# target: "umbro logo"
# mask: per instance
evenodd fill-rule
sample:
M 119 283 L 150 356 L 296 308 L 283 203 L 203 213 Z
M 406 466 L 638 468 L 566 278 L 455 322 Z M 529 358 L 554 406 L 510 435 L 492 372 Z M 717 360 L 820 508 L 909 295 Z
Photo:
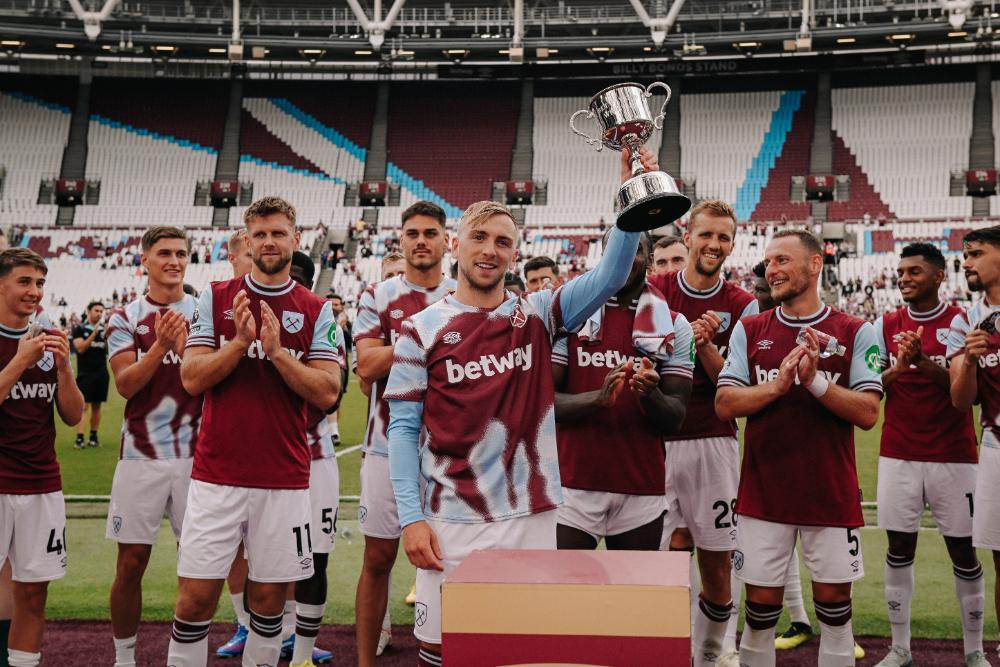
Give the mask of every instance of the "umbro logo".
M 150 333 L 150 329 L 146 324 L 142 324 L 136 327 L 136 333 L 139 335 L 146 335 Z
M 773 341 L 768 339 L 763 339 L 765 340 L 758 341 L 757 345 L 759 350 L 769 350 L 773 345 Z
M 399 319 L 404 316 L 404 312 L 400 309 L 394 309 L 389 313 L 391 318 L 395 319 Z
M 305 557 L 300 560 L 300 564 L 303 570 L 307 570 L 311 567 L 312 563 L 312 559 L 309 557 Z
M 897 611 L 902 607 L 901 602 L 894 600 L 887 601 L 888 609 L 891 613 L 893 611 Z
M 233 320 L 234 318 L 233 311 L 232 309 L 228 309 L 224 311 L 223 315 L 224 319 L 229 320 Z
M 851 563 L 851 566 L 853 573 L 858 573 L 860 570 L 860 561 L 856 560 Z
M 984 616 L 984 612 L 981 610 L 977 610 L 969 612 L 969 616 L 971 620 L 981 620 Z
M 456 331 L 450 331 L 445 334 L 442 338 L 443 342 L 449 344 L 455 344 L 459 343 L 462 339 L 461 334 Z

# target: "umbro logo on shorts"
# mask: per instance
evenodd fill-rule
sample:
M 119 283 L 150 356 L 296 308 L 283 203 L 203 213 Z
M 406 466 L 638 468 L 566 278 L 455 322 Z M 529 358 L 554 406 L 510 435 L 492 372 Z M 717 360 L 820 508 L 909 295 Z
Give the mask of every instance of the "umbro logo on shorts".
M 423 626 L 427 619 L 427 609 L 426 604 L 418 602 L 415 606 L 414 610 L 414 614 L 415 624 L 418 626 Z
M 860 561 L 856 560 L 851 563 L 851 567 L 854 574 L 859 572 L 860 565 Z
M 312 559 L 309 557 L 305 557 L 300 560 L 300 564 L 303 570 L 308 570 L 312 563 Z
M 732 554 L 732 561 L 733 567 L 737 570 L 741 570 L 744 565 L 744 555 L 742 551 L 738 550 L 734 550 Z
M 112 524 L 113 530 L 116 535 L 120 532 L 123 522 L 122 517 L 116 515 L 112 517 Z

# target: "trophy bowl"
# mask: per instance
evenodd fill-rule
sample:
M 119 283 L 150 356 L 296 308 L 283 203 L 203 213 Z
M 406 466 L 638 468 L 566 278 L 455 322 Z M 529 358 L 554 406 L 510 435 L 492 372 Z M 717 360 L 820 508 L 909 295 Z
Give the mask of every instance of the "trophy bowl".
M 571 131 L 582 137 L 599 152 L 605 147 L 618 151 L 629 149 L 633 176 L 621 186 L 615 198 L 616 225 L 626 231 L 647 231 L 670 223 L 682 217 L 691 207 L 691 201 L 678 190 L 675 179 L 662 171 L 646 172 L 642 166 L 638 152 L 655 130 L 662 130 L 666 107 L 671 98 L 671 89 L 663 82 L 654 82 L 647 87 L 634 83 L 621 83 L 606 88 L 593 96 L 587 110 L 579 110 L 572 115 L 569 122 Z M 647 101 L 652 97 L 652 89 L 662 87 L 667 93 L 659 114 L 653 117 Z M 596 138 L 579 130 L 574 123 L 581 116 L 596 120 L 600 133 Z

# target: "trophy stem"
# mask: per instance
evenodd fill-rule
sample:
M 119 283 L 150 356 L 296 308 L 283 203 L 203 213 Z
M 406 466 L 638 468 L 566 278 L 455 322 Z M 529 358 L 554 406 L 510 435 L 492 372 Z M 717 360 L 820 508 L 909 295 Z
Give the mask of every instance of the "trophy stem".
M 640 151 L 643 144 L 639 137 L 633 134 L 630 134 L 623 138 L 623 143 L 628 147 L 629 151 L 631 168 L 633 177 L 637 176 L 645 172 L 641 162 Z

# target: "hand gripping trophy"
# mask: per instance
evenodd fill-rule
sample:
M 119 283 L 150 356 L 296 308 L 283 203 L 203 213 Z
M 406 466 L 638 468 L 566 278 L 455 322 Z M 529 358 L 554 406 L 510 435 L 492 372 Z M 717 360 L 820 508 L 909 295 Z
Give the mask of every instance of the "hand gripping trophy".
M 677 220 L 690 209 L 691 201 L 679 192 L 674 178 L 662 171 L 645 172 L 640 162 L 639 149 L 650 137 L 655 129 L 662 130 L 666 107 L 671 98 L 671 89 L 663 82 L 653 82 L 647 89 L 636 83 L 624 83 L 611 86 L 594 95 L 587 110 L 579 110 L 572 115 L 569 122 L 571 131 L 585 138 L 599 152 L 605 147 L 618 151 L 628 148 L 631 156 L 632 177 L 621 186 L 617 194 L 615 205 L 617 226 L 626 231 L 642 231 L 654 229 Z M 574 122 L 581 115 L 596 119 L 602 132 L 599 138 L 594 138 L 577 129 Z M 647 102 L 656 86 L 665 89 L 666 97 L 659 115 L 653 118 Z

